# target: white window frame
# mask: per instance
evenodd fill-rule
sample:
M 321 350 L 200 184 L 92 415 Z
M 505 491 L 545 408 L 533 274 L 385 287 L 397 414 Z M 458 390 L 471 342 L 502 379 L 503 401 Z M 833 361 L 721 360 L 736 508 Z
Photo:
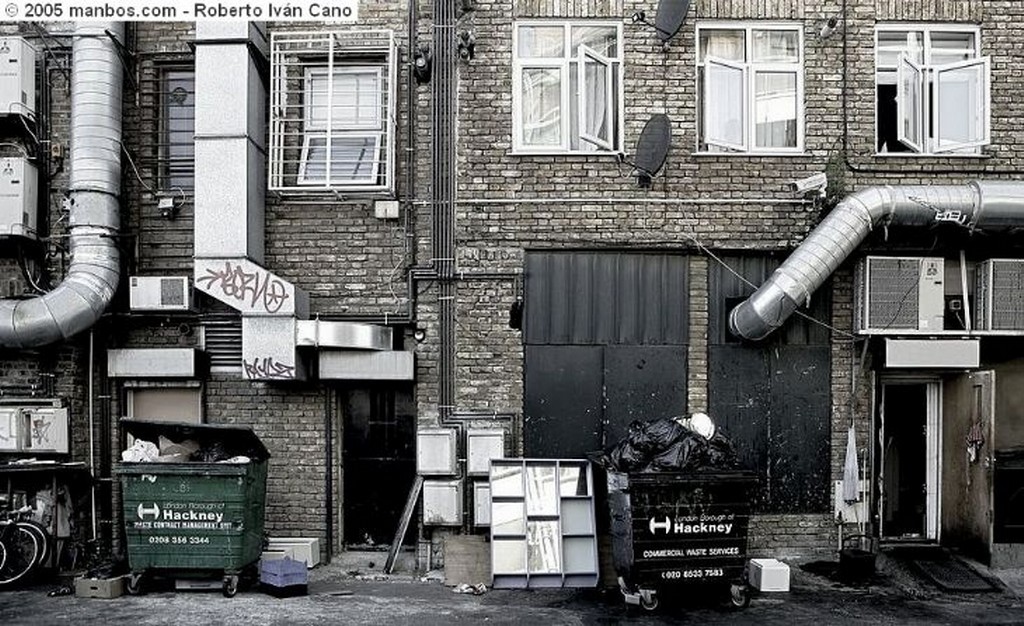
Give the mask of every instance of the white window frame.
M 924 156 L 976 157 L 981 155 L 981 148 L 991 143 L 991 57 L 981 56 L 981 31 L 978 26 L 962 24 L 894 23 L 877 25 L 875 29 L 875 82 L 876 92 L 880 84 L 892 84 L 881 80 L 884 74 L 896 74 L 898 140 L 913 151 L 909 152 L 876 152 L 877 156 L 893 157 Z M 984 101 L 984 110 L 977 120 L 980 139 L 973 141 L 938 146 L 940 130 L 938 87 L 940 74 L 972 66 L 983 67 L 984 77 L 981 87 L 983 95 L 978 98 Z M 972 34 L 975 48 L 960 50 L 975 55 L 969 59 L 940 64 L 931 63 L 933 34 Z M 903 53 L 895 65 L 879 64 L 880 52 L 898 49 L 880 45 L 880 34 L 889 32 L 917 33 L 921 34 L 920 63 Z M 907 103 L 906 83 L 908 68 L 918 70 L 921 76 L 918 85 L 919 104 Z M 904 123 L 910 106 L 917 106 L 920 127 L 919 142 L 904 133 Z M 879 121 L 875 107 L 875 142 L 877 146 Z M 933 134 L 927 133 L 930 126 Z
M 372 74 L 379 86 L 384 79 L 382 66 L 372 65 L 311 66 L 304 68 L 304 124 L 303 143 L 296 183 L 300 185 L 334 186 L 373 185 L 377 182 L 383 157 L 381 151 L 386 125 L 382 109 L 384 96 L 379 89 L 375 95 L 377 112 L 375 120 L 365 124 L 334 125 L 332 118 L 333 112 L 334 81 L 338 76 Z M 373 139 L 371 172 L 363 178 L 356 177 L 334 178 L 331 168 L 333 164 L 332 151 L 335 138 Z M 321 76 L 325 77 L 334 76 L 326 81 L 326 121 L 322 123 L 311 117 L 314 80 Z M 312 144 L 315 139 L 323 140 L 326 151 L 323 177 L 310 177 L 307 173 Z
M 623 26 L 621 21 L 599 20 L 518 20 L 514 23 L 512 37 L 513 75 L 512 86 L 512 154 L 549 155 L 573 154 L 586 155 L 614 155 L 624 153 L 624 119 Z M 559 69 L 561 94 L 560 145 L 530 145 L 523 142 L 522 113 L 522 77 L 524 69 Z M 610 69 L 607 94 L 615 98 L 615 105 L 607 110 L 610 136 L 608 140 L 586 134 L 583 122 L 585 91 L 583 87 L 584 61 L 601 63 Z M 521 27 L 559 27 L 563 29 L 563 52 L 561 57 L 539 57 L 519 58 L 519 33 Z M 616 57 L 606 57 L 581 44 L 575 56 L 571 56 L 572 27 L 614 27 L 616 32 Z M 580 143 L 590 143 L 595 149 L 572 148 L 570 115 L 572 98 L 576 99 Z M 570 94 L 570 74 L 573 70 L 577 72 L 578 94 Z M 618 86 L 613 88 L 611 78 L 617 72 Z
M 743 141 L 739 144 L 730 144 L 723 142 L 708 142 L 702 128 L 698 127 L 695 149 L 695 153 L 701 155 L 794 155 L 805 154 L 805 47 L 803 25 L 794 22 L 700 21 L 695 26 L 696 57 L 697 69 L 695 79 L 699 99 L 700 125 L 705 123 L 704 107 L 708 106 L 708 86 L 706 77 L 701 90 L 701 75 L 706 76 L 706 63 L 709 59 L 714 64 L 742 70 L 744 74 L 743 120 Z M 756 121 L 754 113 L 754 104 L 756 76 L 761 73 L 790 73 L 796 75 L 797 100 L 796 105 L 796 145 L 792 147 L 756 147 Z M 797 34 L 798 62 L 756 62 L 752 60 L 754 31 L 789 31 Z M 700 59 L 700 36 L 702 30 L 727 30 L 742 31 L 744 35 L 745 61 L 727 60 L 710 56 L 706 59 Z

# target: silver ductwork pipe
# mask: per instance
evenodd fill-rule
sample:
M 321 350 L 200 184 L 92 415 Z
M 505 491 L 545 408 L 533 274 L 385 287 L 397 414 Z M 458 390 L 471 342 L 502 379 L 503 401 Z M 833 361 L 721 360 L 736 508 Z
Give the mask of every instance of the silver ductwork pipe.
M 74 32 L 71 86 L 71 135 L 69 203 L 69 239 L 70 263 L 64 281 L 46 295 L 26 300 L 0 300 L 0 348 L 29 348 L 47 345 L 69 338 L 92 326 L 108 307 L 118 287 L 120 272 L 120 259 L 116 240 L 120 219 L 118 195 L 120 191 L 121 109 L 123 69 L 113 37 L 123 43 L 124 29 L 121 23 L 91 22 L 77 24 Z
M 804 241 L 764 284 L 730 313 L 729 324 L 733 333 L 748 340 L 761 340 L 784 324 L 798 307 L 809 304 L 811 296 L 857 248 L 874 228 L 881 224 L 908 226 L 926 226 L 941 222 L 955 222 L 969 229 L 981 229 L 991 232 L 1024 227 L 1024 182 L 992 182 L 977 181 L 964 185 L 938 186 L 882 186 L 865 189 L 846 198 L 810 233 Z

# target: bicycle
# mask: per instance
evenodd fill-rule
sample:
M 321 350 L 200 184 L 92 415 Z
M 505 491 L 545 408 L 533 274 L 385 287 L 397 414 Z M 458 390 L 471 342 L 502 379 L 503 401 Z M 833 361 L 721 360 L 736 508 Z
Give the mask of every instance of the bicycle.
M 49 548 L 48 534 L 42 526 L 25 518 L 32 509 L 28 506 L 6 513 L 6 521 L 0 521 L 0 584 L 0 588 L 27 580 L 32 572 L 47 559 Z

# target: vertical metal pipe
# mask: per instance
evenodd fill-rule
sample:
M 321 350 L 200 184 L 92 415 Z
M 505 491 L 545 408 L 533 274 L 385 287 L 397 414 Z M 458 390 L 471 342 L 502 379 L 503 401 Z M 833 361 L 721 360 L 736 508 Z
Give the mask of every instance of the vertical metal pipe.
M 89 431 L 89 468 L 92 479 L 90 488 L 92 535 L 93 542 L 97 539 L 97 510 L 95 472 L 95 438 L 94 397 L 94 331 L 90 328 L 88 345 L 87 402 L 88 427 Z

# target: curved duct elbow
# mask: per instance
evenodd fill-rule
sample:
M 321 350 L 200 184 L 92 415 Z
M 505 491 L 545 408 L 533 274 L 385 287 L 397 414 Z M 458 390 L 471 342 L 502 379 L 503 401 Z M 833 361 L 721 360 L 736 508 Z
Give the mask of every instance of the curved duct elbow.
M 93 325 L 108 307 L 117 289 L 120 275 L 120 259 L 115 237 L 119 229 L 119 208 L 121 131 L 122 65 L 112 38 L 123 41 L 123 24 L 91 22 L 76 25 L 74 34 L 71 97 L 71 170 L 69 196 L 70 222 L 69 241 L 70 263 L 64 281 L 48 294 L 28 300 L 0 300 L 0 347 L 11 348 L 39 347 L 69 338 Z
M 1024 226 L 1024 182 L 984 182 L 978 181 L 966 185 L 944 186 L 882 186 L 865 189 L 846 198 L 814 229 L 794 252 L 756 292 L 729 313 L 729 326 L 733 333 L 747 340 L 761 340 L 781 326 L 799 307 L 809 304 L 811 296 L 857 248 L 874 228 L 883 222 L 904 226 L 926 226 L 941 221 L 955 222 L 969 228 L 1000 230 Z

